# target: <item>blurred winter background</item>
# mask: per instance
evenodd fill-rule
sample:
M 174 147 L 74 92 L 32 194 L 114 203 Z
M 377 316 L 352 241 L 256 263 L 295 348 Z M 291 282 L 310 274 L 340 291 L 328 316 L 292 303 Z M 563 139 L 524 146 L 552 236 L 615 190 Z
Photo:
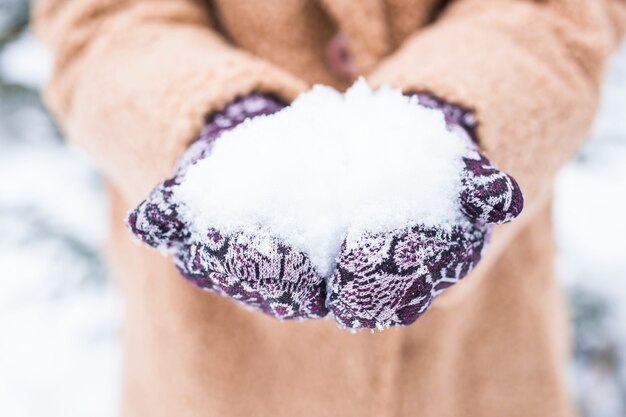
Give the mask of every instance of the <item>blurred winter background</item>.
M 0 417 L 114 417 L 118 401 L 120 305 L 107 278 L 102 252 L 107 230 L 106 200 L 100 178 L 86 157 L 65 145 L 56 127 L 42 106 L 38 91 L 45 82 L 50 69 L 50 57 L 28 30 L 28 0 L 0 0 Z M 626 193 L 626 44 L 611 63 L 606 79 L 601 110 L 589 142 L 562 172 L 556 183 L 555 216 L 559 250 L 559 272 L 570 298 L 576 332 L 575 357 L 570 376 L 583 415 L 589 417 L 626 417 Z
M 43 108 L 38 92 L 50 70 L 50 57 L 28 30 L 28 2 L 23 0 L 0 0 L 0 417 L 112 417 L 116 414 L 119 361 L 118 345 L 120 306 L 109 283 L 102 257 L 102 248 L 107 229 L 106 202 L 100 178 L 86 158 L 64 144 L 53 122 Z

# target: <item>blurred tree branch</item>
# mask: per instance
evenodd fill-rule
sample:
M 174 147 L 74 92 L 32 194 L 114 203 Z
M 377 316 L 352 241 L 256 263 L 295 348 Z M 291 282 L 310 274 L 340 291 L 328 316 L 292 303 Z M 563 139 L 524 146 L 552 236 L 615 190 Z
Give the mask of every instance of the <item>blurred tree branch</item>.
M 30 6 L 30 1 L 26 0 L 3 0 L 0 4 L 0 50 L 9 42 L 17 36 L 28 26 Z

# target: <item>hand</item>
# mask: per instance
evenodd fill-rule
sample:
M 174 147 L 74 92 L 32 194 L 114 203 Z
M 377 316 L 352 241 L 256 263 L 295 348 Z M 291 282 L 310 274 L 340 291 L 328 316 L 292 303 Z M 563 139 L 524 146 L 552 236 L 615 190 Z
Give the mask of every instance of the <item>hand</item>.
M 354 328 L 382 328 L 391 326 L 411 324 L 425 312 L 437 296 L 467 275 L 480 260 L 487 244 L 494 224 L 505 223 L 519 215 L 523 207 L 523 196 L 517 183 L 512 177 L 500 171 L 479 151 L 474 139 L 475 120 L 470 112 L 422 94 L 419 98 L 422 105 L 439 108 L 443 111 L 449 128 L 466 138 L 469 154 L 464 160 L 465 165 L 462 180 L 462 190 L 459 197 L 461 210 L 464 214 L 457 224 L 447 227 L 435 227 L 416 224 L 403 229 L 382 233 L 368 233 L 345 240 L 337 267 L 328 284 L 328 307 L 341 327 Z
M 182 275 L 197 287 L 229 297 L 247 306 L 281 319 L 318 318 L 327 315 L 325 283 L 315 270 L 308 256 L 277 239 L 260 233 L 253 235 L 241 232 L 226 236 L 216 230 L 209 230 L 204 240 L 200 241 L 194 238 L 179 214 L 179 207 L 173 198 L 173 189 L 191 165 L 208 155 L 213 141 L 223 132 L 233 128 L 247 118 L 278 111 L 284 106 L 272 97 L 260 95 L 251 95 L 228 105 L 223 112 L 215 113 L 207 123 L 199 138 L 185 153 L 179 161 L 175 176 L 161 183 L 154 189 L 149 197 L 130 213 L 128 223 L 132 232 L 146 243 L 173 254 L 175 263 Z

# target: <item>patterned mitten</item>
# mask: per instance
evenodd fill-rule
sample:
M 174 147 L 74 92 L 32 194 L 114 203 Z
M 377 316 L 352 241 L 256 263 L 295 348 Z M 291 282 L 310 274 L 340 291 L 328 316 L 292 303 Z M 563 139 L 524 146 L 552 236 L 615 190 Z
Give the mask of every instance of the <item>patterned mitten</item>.
M 481 259 L 494 224 L 505 223 L 519 215 L 523 207 L 523 196 L 517 183 L 512 177 L 498 170 L 478 149 L 475 139 L 476 122 L 472 113 L 459 107 L 451 105 L 427 95 L 419 94 L 418 99 L 422 105 L 443 111 L 449 129 L 466 138 L 469 153 L 465 158 L 461 193 L 459 197 L 462 220 L 450 227 L 435 227 L 416 224 L 403 229 L 382 233 L 364 234 L 345 240 L 337 267 L 328 284 L 328 305 L 337 322 L 344 328 L 382 328 L 391 326 L 411 324 L 426 311 L 436 297 L 446 289 L 466 276 Z
M 147 244 L 173 254 L 176 266 L 184 277 L 200 288 L 229 297 L 245 305 L 280 319 L 317 318 L 325 316 L 328 312 L 325 303 L 326 294 L 324 281 L 316 272 L 307 255 L 271 236 L 252 235 L 242 232 L 226 236 L 216 230 L 209 230 L 205 239 L 197 240 L 189 231 L 190 225 L 184 223 L 179 213 L 180 208 L 173 198 L 173 187 L 177 186 L 189 167 L 210 153 L 212 142 L 225 131 L 233 128 L 248 118 L 273 113 L 285 106 L 277 100 L 267 95 L 254 94 L 228 104 L 223 111 L 213 114 L 206 124 L 197 141 L 192 144 L 179 161 L 174 177 L 159 184 L 145 201 L 130 213 L 127 223 L 132 232 Z

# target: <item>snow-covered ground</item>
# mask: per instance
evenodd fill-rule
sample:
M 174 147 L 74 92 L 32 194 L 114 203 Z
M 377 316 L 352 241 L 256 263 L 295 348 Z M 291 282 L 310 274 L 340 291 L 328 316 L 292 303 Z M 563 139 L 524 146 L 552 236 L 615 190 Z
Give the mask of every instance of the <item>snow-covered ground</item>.
M 120 305 L 110 284 L 102 258 L 102 248 L 107 228 L 106 201 L 99 177 L 87 157 L 63 144 L 55 127 L 43 109 L 36 91 L 45 80 L 49 70 L 49 58 L 41 46 L 26 32 L 0 51 L 0 416 L 21 417 L 113 417 L 118 402 L 119 356 L 118 348 Z M 617 417 L 626 415 L 626 273 L 626 109 L 626 45 L 612 63 L 607 77 L 602 108 L 590 141 L 557 178 L 555 213 L 559 250 L 559 271 L 570 295 L 576 328 L 576 360 L 572 367 L 571 379 L 584 415 L 596 417 Z

